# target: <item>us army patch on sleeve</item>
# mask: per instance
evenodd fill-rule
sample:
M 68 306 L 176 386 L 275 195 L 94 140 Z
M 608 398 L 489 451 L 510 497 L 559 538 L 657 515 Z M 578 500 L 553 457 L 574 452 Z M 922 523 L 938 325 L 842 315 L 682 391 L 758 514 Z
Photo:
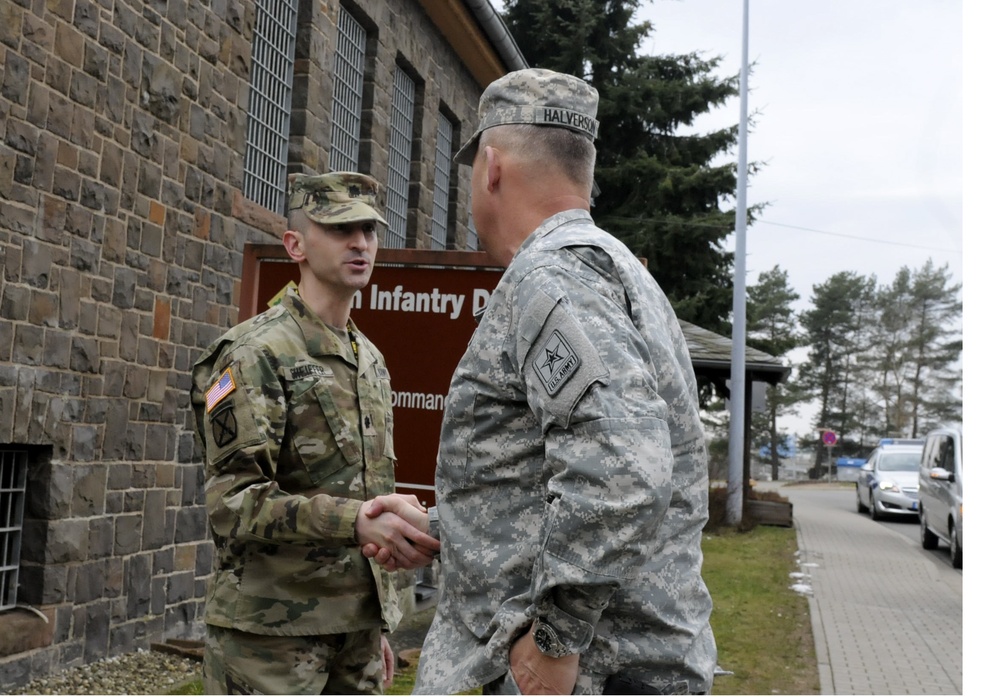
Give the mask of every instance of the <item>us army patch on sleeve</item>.
M 581 362 L 578 354 L 559 330 L 553 330 L 544 343 L 542 349 L 533 361 L 533 367 L 536 374 L 542 382 L 549 396 L 555 395 L 560 389 L 572 376 L 580 366 Z

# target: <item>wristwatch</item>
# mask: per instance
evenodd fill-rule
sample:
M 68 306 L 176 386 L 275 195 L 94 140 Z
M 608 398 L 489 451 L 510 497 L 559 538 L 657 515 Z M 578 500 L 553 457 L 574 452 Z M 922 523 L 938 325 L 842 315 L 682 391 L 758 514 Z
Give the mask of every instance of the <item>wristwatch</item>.
M 567 656 L 572 654 L 573 652 L 567 648 L 559 638 L 555 628 L 542 618 L 536 618 L 533 626 L 532 633 L 533 639 L 537 648 L 545 655 L 556 658 Z

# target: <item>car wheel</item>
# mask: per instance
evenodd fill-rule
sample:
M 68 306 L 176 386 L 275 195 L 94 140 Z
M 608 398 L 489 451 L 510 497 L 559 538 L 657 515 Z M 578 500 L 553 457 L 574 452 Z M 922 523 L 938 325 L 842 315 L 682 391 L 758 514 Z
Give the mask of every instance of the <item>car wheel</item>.
M 963 562 L 963 551 L 958 539 L 957 531 L 954 526 L 951 526 L 950 533 L 950 556 L 953 568 L 962 568 Z
M 869 506 L 869 510 L 871 518 L 874 522 L 880 520 L 882 516 L 878 513 L 874 490 L 872 490 L 871 495 Z
M 932 550 L 937 549 L 939 542 L 938 537 L 927 527 L 923 508 L 919 512 L 920 538 L 923 549 L 928 550 Z
M 856 485 L 856 504 L 858 513 L 863 513 L 867 512 L 867 507 L 862 503 L 861 494 L 861 489 L 860 485 Z

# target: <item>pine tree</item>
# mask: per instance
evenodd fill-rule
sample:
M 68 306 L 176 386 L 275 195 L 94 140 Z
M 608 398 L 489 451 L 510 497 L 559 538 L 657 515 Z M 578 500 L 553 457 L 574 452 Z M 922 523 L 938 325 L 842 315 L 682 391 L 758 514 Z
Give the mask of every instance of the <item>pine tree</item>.
M 931 427 L 961 419 L 961 384 L 957 364 L 962 351 L 959 323 L 963 306 L 958 297 L 961 285 L 950 283 L 950 273 L 947 266 L 937 269 L 929 259 L 921 269 L 913 270 L 905 267 L 898 272 L 892 284 L 880 290 L 879 303 L 883 311 L 881 323 L 883 335 L 892 339 L 883 343 L 877 354 L 883 377 L 878 393 L 885 411 L 887 429 L 908 437 L 918 437 Z
M 787 272 L 776 266 L 772 270 L 761 273 L 756 283 L 748 288 L 747 321 L 747 345 L 779 358 L 784 357 L 792 350 L 801 344 L 803 340 L 792 304 L 800 297 L 789 285 Z M 796 405 L 808 398 L 796 384 L 787 382 L 767 386 L 765 411 L 752 413 L 753 442 L 758 446 L 766 446 L 769 451 L 772 479 L 779 479 L 779 445 L 785 443 L 790 434 L 778 428 L 779 417 L 795 413 Z
M 865 345 L 863 328 L 869 316 L 876 284 L 875 277 L 865 278 L 854 272 L 839 272 L 823 283 L 813 286 L 813 308 L 803 313 L 801 319 L 806 335 L 806 343 L 810 348 L 807 361 L 800 369 L 800 381 L 811 397 L 819 400 L 819 410 L 814 425 L 818 433 L 821 428 L 831 428 L 841 436 L 837 448 L 840 453 L 852 449 L 850 435 L 855 435 L 860 428 L 853 411 L 853 394 L 864 391 L 863 368 L 858 359 Z M 820 464 L 822 448 L 817 448 L 816 466 Z M 853 448 L 858 447 L 855 439 Z

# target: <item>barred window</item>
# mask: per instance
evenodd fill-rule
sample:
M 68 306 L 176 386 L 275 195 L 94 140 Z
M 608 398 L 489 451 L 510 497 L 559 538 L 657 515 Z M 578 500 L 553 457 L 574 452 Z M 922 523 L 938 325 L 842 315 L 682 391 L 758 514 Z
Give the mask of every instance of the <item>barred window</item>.
M 21 535 L 23 522 L 27 467 L 27 453 L 22 450 L 0 448 L 0 611 L 12 608 L 16 605 Z
M 471 195 L 470 194 L 469 213 L 467 228 L 468 228 L 466 246 L 469 251 L 480 251 L 478 233 L 475 227 L 474 221 L 472 213 Z
M 434 180 L 433 213 L 431 223 L 431 249 L 445 249 L 447 245 L 447 240 L 450 200 L 450 191 L 452 168 L 452 146 L 454 126 L 443 112 L 439 111 L 435 160 Z
M 287 179 L 287 165 L 295 38 L 298 0 L 273 0 L 265 3 L 258 3 L 252 51 L 252 64 L 247 119 L 246 161 L 244 171 L 244 192 L 247 198 L 279 214 L 284 214 Z
M 331 171 L 358 171 L 365 55 L 367 33 L 360 23 L 341 6 L 338 16 L 337 47 L 333 66 L 334 93 L 332 107 L 332 123 L 330 165 Z
M 383 245 L 389 248 L 404 248 L 406 241 L 406 230 L 415 103 L 415 82 L 397 65 L 394 78 L 390 126 L 389 149 L 389 161 L 386 204 L 388 228 Z

